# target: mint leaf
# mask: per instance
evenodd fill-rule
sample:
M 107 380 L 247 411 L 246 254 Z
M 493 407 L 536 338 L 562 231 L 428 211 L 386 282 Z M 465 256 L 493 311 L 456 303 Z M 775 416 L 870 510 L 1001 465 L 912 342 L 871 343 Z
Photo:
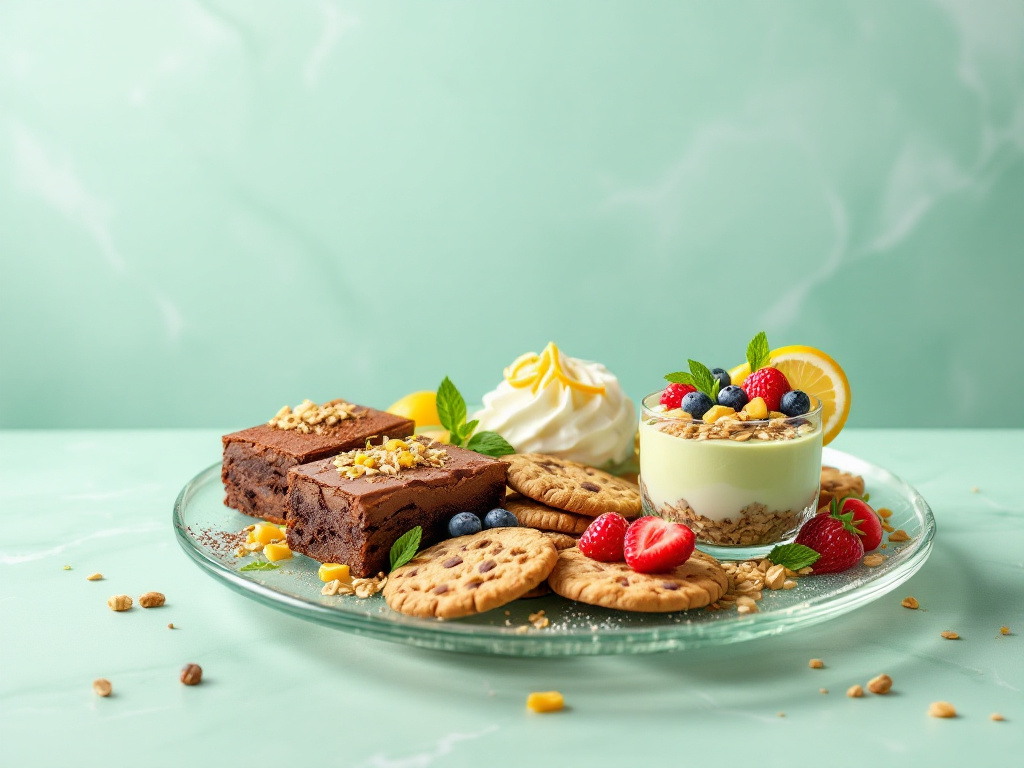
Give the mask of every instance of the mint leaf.
M 479 420 L 473 420 L 468 422 L 464 425 L 463 432 L 463 437 L 466 441 L 472 435 L 479 423 Z
M 692 385 L 702 392 L 708 395 L 712 400 L 712 402 L 717 402 L 717 391 L 719 383 L 704 364 L 692 359 L 688 361 L 692 379 Z
M 264 561 L 254 561 L 240 568 L 239 571 L 266 571 L 278 569 L 280 566 L 270 562 Z
M 671 383 L 678 383 L 693 386 L 693 378 L 691 374 L 686 372 L 674 372 L 664 376 L 665 380 Z
M 770 351 L 765 331 L 761 331 L 754 337 L 748 345 L 746 355 L 751 373 L 770 364 Z
M 436 403 L 439 417 L 442 426 L 450 432 L 452 444 L 461 445 L 464 435 L 464 428 L 467 412 L 465 400 L 450 379 L 446 376 L 437 390 Z
M 768 558 L 771 562 L 794 571 L 813 565 L 820 557 L 819 553 L 809 547 L 800 544 L 792 543 L 785 545 L 777 546 L 769 553 Z
M 416 526 L 397 539 L 392 546 L 390 552 L 391 571 L 411 561 L 416 554 L 422 537 L 422 526 Z
M 494 457 L 513 454 L 515 453 L 515 449 L 502 437 L 498 433 L 490 431 L 484 431 L 472 436 L 465 447 L 478 453 Z

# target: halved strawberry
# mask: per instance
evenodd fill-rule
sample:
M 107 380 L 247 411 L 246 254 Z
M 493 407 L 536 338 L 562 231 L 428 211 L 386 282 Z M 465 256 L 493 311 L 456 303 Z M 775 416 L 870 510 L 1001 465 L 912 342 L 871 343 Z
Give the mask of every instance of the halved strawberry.
M 687 560 L 693 552 L 695 545 L 695 537 L 690 528 L 683 524 L 670 522 L 656 516 L 643 516 L 634 521 L 626 531 L 624 545 L 624 555 L 626 563 L 635 571 L 641 573 L 658 573 L 670 571 Z
M 840 500 L 832 499 L 830 510 L 833 515 L 853 512 L 852 521 L 862 541 L 865 551 L 871 551 L 875 549 L 881 544 L 883 533 L 880 519 L 875 511 L 866 502 L 855 496 L 848 496 Z
M 624 552 L 624 538 L 629 524 L 624 517 L 616 513 L 611 512 L 602 514 L 590 524 L 580 538 L 578 545 L 579 550 L 589 558 L 604 562 L 619 562 L 623 560 Z

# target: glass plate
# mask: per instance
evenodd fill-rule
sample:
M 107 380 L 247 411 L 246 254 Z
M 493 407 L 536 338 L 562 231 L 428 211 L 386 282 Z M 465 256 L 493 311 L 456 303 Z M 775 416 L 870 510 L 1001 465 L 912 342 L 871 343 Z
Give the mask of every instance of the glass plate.
M 233 551 L 243 539 L 238 533 L 254 520 L 224 505 L 219 463 L 204 470 L 183 488 L 174 505 L 173 520 L 178 539 L 185 552 L 210 575 L 243 595 L 300 618 L 363 635 L 438 650 L 517 656 L 559 656 L 589 654 L 634 654 L 670 651 L 749 640 L 809 626 L 841 615 L 878 598 L 905 582 L 924 564 L 931 550 L 936 528 L 931 509 L 916 490 L 886 470 L 836 450 L 824 448 L 823 463 L 863 476 L 873 505 L 892 509 L 891 525 L 909 533 L 909 542 L 887 545 L 885 563 L 874 569 L 861 565 L 840 574 L 804 577 L 793 590 L 764 591 L 757 614 L 739 615 L 735 609 L 649 614 L 612 611 L 570 601 L 554 595 L 517 601 L 487 613 L 463 619 L 447 621 L 409 617 L 390 610 L 380 595 L 365 600 L 351 596 L 321 596 L 317 562 L 298 554 L 272 571 L 240 571 L 253 557 L 237 558 Z M 528 615 L 543 609 L 552 624 L 537 630 L 528 623 Z

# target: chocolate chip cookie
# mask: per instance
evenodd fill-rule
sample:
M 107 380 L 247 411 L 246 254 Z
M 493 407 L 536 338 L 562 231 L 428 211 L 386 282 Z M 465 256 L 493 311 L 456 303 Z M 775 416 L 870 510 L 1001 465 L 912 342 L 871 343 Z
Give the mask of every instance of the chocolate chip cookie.
M 421 552 L 407 564 L 396 569 L 390 574 L 383 592 L 387 604 L 394 610 L 419 617 L 456 618 L 492 610 L 520 597 L 544 582 L 558 560 L 558 550 L 550 538 L 540 531 L 524 528 L 497 528 L 444 541 Z
M 508 485 L 521 494 L 550 507 L 594 518 L 605 512 L 616 512 L 627 517 L 638 516 L 641 511 L 641 497 L 637 486 L 600 470 L 581 464 L 542 454 L 515 454 L 501 458 L 508 464 Z
M 521 526 L 540 530 L 579 535 L 583 533 L 593 520 L 592 517 L 565 512 L 545 505 L 520 494 L 516 493 L 506 497 L 505 508 L 514 513 Z
M 561 551 L 556 565 L 548 579 L 548 584 L 554 592 L 569 599 L 612 609 L 642 612 L 669 612 L 704 607 L 718 599 L 725 593 L 728 583 L 726 572 L 715 559 L 696 551 L 686 562 L 669 572 L 660 574 L 643 574 L 635 572 L 624 562 L 608 563 L 592 560 L 574 548 Z

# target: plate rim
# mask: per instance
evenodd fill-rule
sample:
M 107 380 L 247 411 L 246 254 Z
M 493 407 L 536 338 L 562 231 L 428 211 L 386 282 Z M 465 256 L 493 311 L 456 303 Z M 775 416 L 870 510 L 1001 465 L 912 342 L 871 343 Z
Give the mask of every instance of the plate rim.
M 213 578 L 249 598 L 296 617 L 360 635 L 432 649 L 514 656 L 552 656 L 660 652 L 747 641 L 810 626 L 844 615 L 894 590 L 917 572 L 931 555 L 937 527 L 930 505 L 914 487 L 889 470 L 833 448 L 823 448 L 822 463 L 860 474 L 858 467 L 886 477 L 887 482 L 896 485 L 922 523 L 922 535 L 914 550 L 896 573 L 880 572 L 879 576 L 890 575 L 889 579 L 878 578 L 849 588 L 853 595 L 819 595 L 782 609 L 733 618 L 726 622 L 640 627 L 604 627 L 597 631 L 574 628 L 546 634 L 515 634 L 515 627 L 491 627 L 402 616 L 381 620 L 371 614 L 349 612 L 285 593 L 228 568 L 207 553 L 189 533 L 182 513 L 191 494 L 220 477 L 220 461 L 210 465 L 191 478 L 178 493 L 172 509 L 172 524 L 179 544 L 192 561 Z M 629 645 L 629 650 L 609 647 L 612 643 Z M 835 611 L 835 599 L 841 598 L 843 610 Z M 790 620 L 797 611 L 802 615 L 799 624 Z M 689 627 L 685 633 L 674 630 L 678 627 Z M 543 646 L 542 654 L 534 652 Z

